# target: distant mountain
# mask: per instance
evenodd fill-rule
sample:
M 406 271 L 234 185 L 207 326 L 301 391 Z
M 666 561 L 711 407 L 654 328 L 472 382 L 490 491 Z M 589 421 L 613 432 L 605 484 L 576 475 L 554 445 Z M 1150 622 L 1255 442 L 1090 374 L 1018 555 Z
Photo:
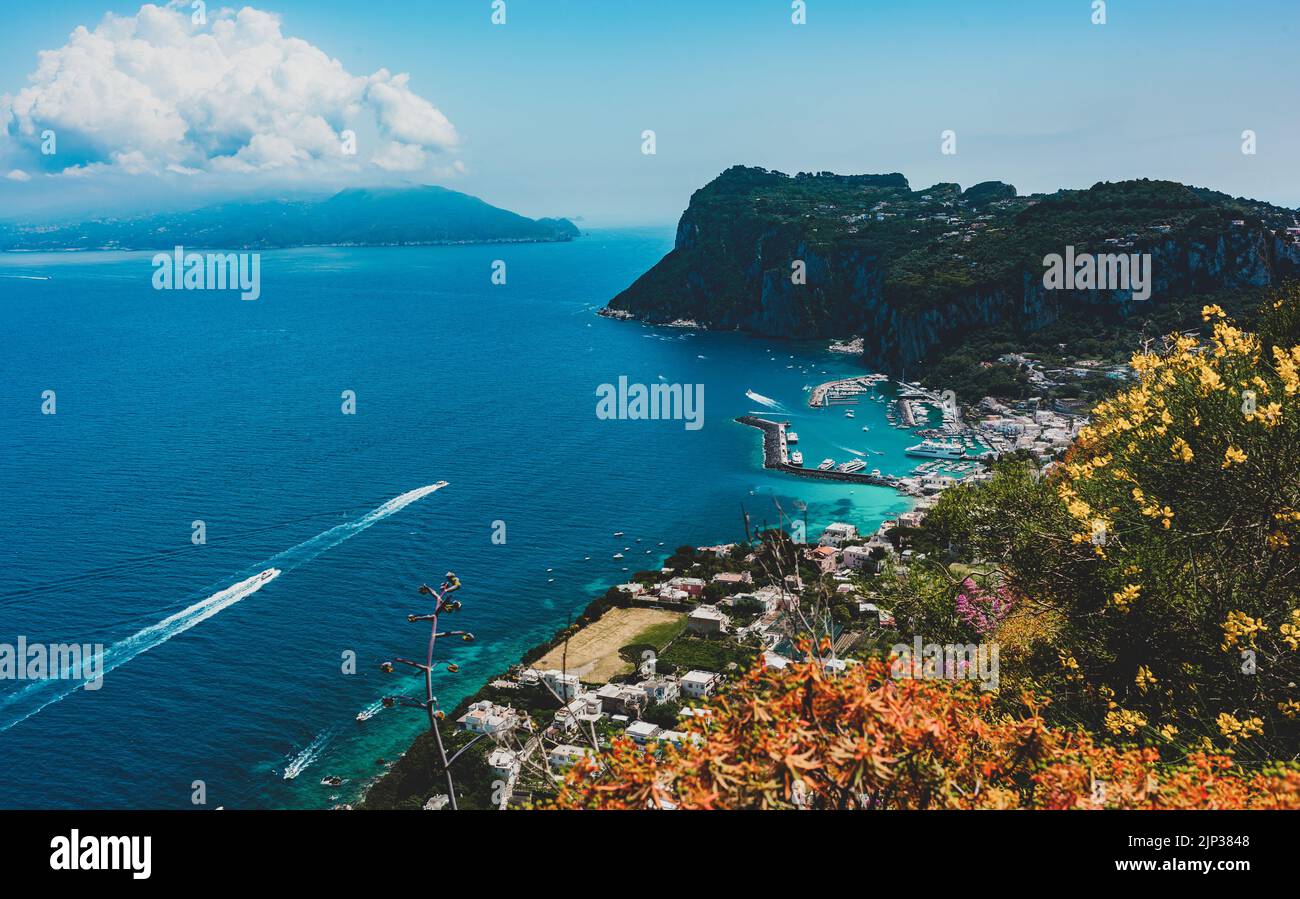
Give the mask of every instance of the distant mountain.
M 570 241 L 580 233 L 568 219 L 531 219 L 491 205 L 473 196 L 434 186 L 402 188 L 348 189 L 324 199 L 275 200 L 227 203 L 186 212 L 91 220 L 57 225 L 0 224 L 0 250 L 125 249 L 169 249 L 180 244 L 189 248 L 256 249 L 320 245 L 386 246 L 470 243 Z
M 1167 181 L 1141 180 L 1096 184 L 1092 188 L 1021 197 L 1009 183 L 985 182 L 966 189 L 947 183 L 912 191 L 904 175 L 787 174 L 736 165 L 694 194 L 678 226 L 675 247 L 656 265 L 610 301 L 604 314 L 661 323 L 691 321 L 702 327 L 793 338 L 864 337 L 864 362 L 890 371 L 912 370 L 936 349 L 980 327 L 1007 325 L 1030 332 L 1056 321 L 1066 312 L 1120 318 L 1144 307 L 1124 290 L 1046 290 L 1043 285 L 1044 257 L 1075 247 L 1078 253 L 1152 254 L 1151 302 L 1226 288 L 1267 285 L 1300 272 L 1296 211 Z M 804 265 L 804 284 L 791 277 L 796 262 Z

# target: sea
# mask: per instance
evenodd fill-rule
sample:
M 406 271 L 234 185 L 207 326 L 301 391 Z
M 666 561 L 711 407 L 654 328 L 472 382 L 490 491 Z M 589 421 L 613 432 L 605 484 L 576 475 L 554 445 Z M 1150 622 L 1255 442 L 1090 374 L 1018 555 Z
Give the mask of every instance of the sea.
M 0 679 L 0 808 L 323 808 L 355 801 L 424 727 L 422 711 L 381 705 L 383 696 L 423 691 L 414 672 L 381 673 L 385 660 L 422 657 L 428 627 L 405 620 L 429 609 L 418 588 L 454 571 L 463 583 L 457 626 L 474 632 L 473 643 L 441 641 L 459 672 L 438 674 L 435 691 L 448 710 L 637 569 L 655 568 L 678 546 L 739 541 L 751 529 L 806 519 L 810 537 L 835 520 L 872 530 L 912 501 L 887 488 L 805 479 L 762 469 L 761 433 L 733 420 L 750 412 L 792 422 L 808 465 L 857 458 L 889 475 L 913 470 L 902 449 L 919 438 L 887 425 L 884 402 L 863 398 L 849 419 L 844 407 L 810 410 L 807 389 L 822 381 L 864 373 L 856 359 L 808 344 L 599 318 L 597 310 L 671 249 L 671 228 L 592 230 L 573 242 L 412 248 L 308 248 L 261 253 L 261 296 L 248 302 L 232 291 L 153 290 L 152 253 L 98 252 L 0 255 L 0 644 L 102 646 L 105 673 L 97 690 L 71 679 Z M 598 389 L 623 377 L 632 384 L 678 384 L 703 393 L 703 422 L 598 418 Z

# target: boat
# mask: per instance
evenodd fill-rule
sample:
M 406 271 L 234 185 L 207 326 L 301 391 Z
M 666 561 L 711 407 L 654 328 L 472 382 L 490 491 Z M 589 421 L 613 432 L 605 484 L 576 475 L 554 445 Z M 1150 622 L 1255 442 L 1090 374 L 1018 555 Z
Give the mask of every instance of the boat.
M 787 431 L 786 438 L 788 444 L 793 444 L 798 442 L 798 436 L 796 432 L 792 431 Z
M 878 478 L 881 477 L 881 471 L 877 468 L 872 470 L 871 475 Z
M 616 537 L 623 537 L 625 532 L 619 531 L 615 532 L 614 532 L 613 536 Z
M 615 553 L 613 556 L 614 559 L 620 559 L 624 558 L 624 557 L 623 553 Z
M 796 450 L 790 455 L 790 464 L 797 466 L 803 466 L 804 462 L 803 456 L 801 452 Z
M 850 409 L 845 412 L 845 417 L 850 419 L 855 417 L 854 410 Z
M 280 571 L 274 568 L 263 570 L 260 575 L 260 581 L 267 581 L 278 575 Z
M 818 469 L 823 471 L 831 469 L 834 465 L 834 460 L 830 458 L 826 458 L 818 465 Z
M 859 471 L 865 467 L 865 463 L 858 459 L 854 459 L 839 466 L 839 470 L 845 473 L 854 473 Z
M 865 426 L 861 429 L 865 432 L 867 432 L 870 430 L 870 426 Z
M 965 448 L 959 443 L 949 443 L 941 441 L 928 439 L 917 445 L 905 449 L 908 455 L 944 459 L 959 459 L 964 456 Z

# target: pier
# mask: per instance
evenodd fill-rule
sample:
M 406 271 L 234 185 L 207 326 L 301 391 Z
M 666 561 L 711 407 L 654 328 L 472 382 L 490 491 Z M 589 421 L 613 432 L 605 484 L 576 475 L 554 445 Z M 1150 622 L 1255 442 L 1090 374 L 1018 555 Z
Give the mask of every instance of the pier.
M 764 468 L 783 472 L 807 478 L 855 483 L 895 488 L 900 486 L 898 479 L 890 477 L 872 475 L 859 472 L 850 473 L 831 470 L 809 469 L 792 465 L 784 461 L 788 457 L 784 439 L 784 423 L 747 415 L 735 419 L 738 423 L 757 428 L 763 432 Z
M 887 376 L 880 374 L 870 374 L 827 382 L 818 385 L 811 391 L 808 402 L 810 407 L 817 408 L 837 403 L 854 402 L 856 395 L 872 391 L 877 384 L 888 380 Z

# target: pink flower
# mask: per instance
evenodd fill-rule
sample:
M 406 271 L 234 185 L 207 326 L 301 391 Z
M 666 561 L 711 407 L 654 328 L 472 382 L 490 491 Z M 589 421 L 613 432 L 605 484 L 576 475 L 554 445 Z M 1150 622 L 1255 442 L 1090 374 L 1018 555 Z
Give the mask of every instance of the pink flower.
M 959 617 L 981 635 L 989 633 L 1003 620 L 1014 605 L 1014 601 L 1005 587 L 999 587 L 995 590 L 989 591 L 980 588 L 970 577 L 962 582 L 955 600 L 955 610 Z

